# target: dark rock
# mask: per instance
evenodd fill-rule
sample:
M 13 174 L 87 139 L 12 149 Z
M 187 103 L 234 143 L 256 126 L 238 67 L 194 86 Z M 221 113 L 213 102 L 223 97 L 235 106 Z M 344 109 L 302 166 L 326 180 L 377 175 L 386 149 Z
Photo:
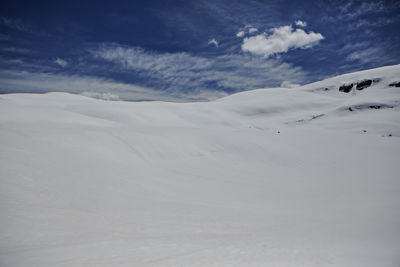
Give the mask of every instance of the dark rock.
M 338 87 L 332 86 L 328 86 L 326 87 L 321 87 L 313 89 L 312 91 L 318 91 L 316 92 L 321 91 L 328 91 L 336 89 Z
M 394 82 L 390 84 L 389 85 L 389 86 L 396 87 L 400 87 L 400 82 Z
M 370 86 L 371 86 L 372 82 L 372 80 L 371 80 L 367 79 L 369 80 L 364 80 L 360 82 L 357 83 L 356 89 L 358 90 L 362 90 Z
M 388 134 L 389 137 L 392 137 L 392 134 Z
M 350 107 L 347 109 L 352 112 L 354 110 Z
M 320 114 L 316 115 L 313 115 L 311 119 L 312 120 L 325 116 L 325 114 Z
M 353 87 L 354 84 L 352 82 L 351 84 L 347 84 L 346 86 L 346 84 L 342 85 L 339 89 L 340 92 L 349 93 Z
M 370 106 L 369 107 L 369 108 L 374 109 L 379 109 L 382 107 L 379 105 L 372 105 Z
M 364 133 L 368 132 L 366 131 L 368 130 L 363 130 Z

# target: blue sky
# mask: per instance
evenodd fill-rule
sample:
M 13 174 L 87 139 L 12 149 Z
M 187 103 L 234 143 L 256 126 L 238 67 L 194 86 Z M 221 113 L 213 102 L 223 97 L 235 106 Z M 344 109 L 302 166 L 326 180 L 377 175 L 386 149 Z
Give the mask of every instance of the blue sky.
M 83 1 L 31 1 L 3 0 L 0 4 L 0 93 L 63 91 L 107 99 L 140 100 L 192 101 L 213 99 L 228 94 L 250 89 L 304 84 L 332 76 L 353 71 L 400 63 L 400 1 L 392 1 L 209 1 L 205 0 L 187 1 Z

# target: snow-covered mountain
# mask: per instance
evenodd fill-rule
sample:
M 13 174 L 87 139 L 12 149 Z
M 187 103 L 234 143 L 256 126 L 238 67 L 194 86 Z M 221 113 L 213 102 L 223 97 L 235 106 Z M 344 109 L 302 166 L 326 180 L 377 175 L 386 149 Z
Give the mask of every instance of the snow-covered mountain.
M 103 101 L 82 96 L 63 93 L 33 94 L 9 94 L 0 96 L 0 266 L 322 266 L 400 266 L 400 88 L 396 86 L 400 79 L 400 65 L 343 75 L 297 88 L 270 88 L 243 92 L 211 102 L 189 103 Z

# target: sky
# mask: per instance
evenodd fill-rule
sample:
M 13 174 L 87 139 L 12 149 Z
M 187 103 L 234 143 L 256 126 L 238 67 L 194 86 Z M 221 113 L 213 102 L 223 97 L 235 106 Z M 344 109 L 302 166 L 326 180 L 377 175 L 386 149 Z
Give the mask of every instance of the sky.
M 57 91 L 81 94 L 101 99 L 137 101 L 150 100 L 177 101 L 206 101 L 241 91 L 270 87 L 293 87 L 341 74 L 361 70 L 400 63 L 400 1 L 343 1 L 337 0 L 293 1 L 178 0 L 116 1 L 35 1 L 1 0 L 0 5 L 0 93 L 41 93 Z

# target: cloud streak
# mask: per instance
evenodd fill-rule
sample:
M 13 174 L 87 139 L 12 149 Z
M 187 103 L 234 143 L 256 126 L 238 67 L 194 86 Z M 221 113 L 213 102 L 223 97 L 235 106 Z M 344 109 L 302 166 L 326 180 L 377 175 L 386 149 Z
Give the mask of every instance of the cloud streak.
M 195 56 L 188 53 L 158 53 L 149 51 L 136 47 L 131 47 L 114 44 L 104 44 L 98 48 L 91 51 L 95 58 L 100 59 L 112 64 L 120 72 L 130 72 L 143 78 L 155 88 L 172 93 L 176 91 L 191 92 L 197 92 L 206 91 L 212 88 L 229 93 L 258 88 L 278 86 L 283 80 L 295 80 L 299 83 L 304 83 L 307 78 L 307 74 L 300 68 L 276 59 L 261 58 L 243 54 L 228 54 L 211 57 L 199 56 Z
M 175 94 L 170 94 L 149 88 L 123 83 L 108 79 L 97 77 L 74 75 L 66 75 L 50 73 L 38 73 L 26 71 L 17 71 L 10 70 L 6 71 L 0 71 L 0 83 L 1 93 L 36 93 L 59 92 L 65 92 L 84 95 L 90 97 L 98 98 L 106 100 L 147 101 L 159 100 L 164 101 L 180 102 L 197 101 L 205 101 L 215 99 L 224 96 L 223 92 L 212 91 L 187 94 L 179 92 L 175 92 Z
M 28 33 L 33 33 L 35 32 L 33 28 L 32 27 L 21 20 L 7 17 L 0 16 L 0 25 L 3 25 L 15 30 Z
M 0 71 L 0 93 L 31 93 L 66 92 L 110 100 L 121 100 L 134 101 L 153 100 L 183 102 L 213 100 L 237 92 L 258 88 L 274 87 L 278 86 L 284 81 L 290 81 L 294 83 L 304 83 L 309 81 L 307 74 L 300 68 L 276 59 L 270 59 L 248 55 L 242 53 L 202 56 L 183 52 L 175 53 L 163 53 L 146 50 L 139 47 L 125 46 L 114 43 L 105 43 L 84 49 L 86 53 L 81 55 L 81 59 L 72 66 L 63 58 L 34 61 L 3 59 L 3 71 Z

